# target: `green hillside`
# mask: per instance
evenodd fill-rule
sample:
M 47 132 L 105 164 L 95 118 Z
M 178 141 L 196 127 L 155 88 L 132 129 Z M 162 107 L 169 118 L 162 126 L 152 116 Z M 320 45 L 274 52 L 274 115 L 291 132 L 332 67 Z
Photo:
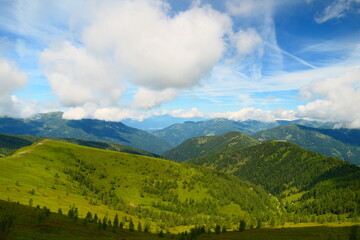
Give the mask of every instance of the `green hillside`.
M 197 167 L 161 159 L 96 149 L 67 143 L 49 140 L 45 140 L 18 150 L 12 155 L 0 159 L 0 168 L 3 172 L 0 176 L 0 199 L 7 199 L 25 204 L 45 206 L 56 212 L 60 207 L 65 213 L 69 210 L 69 206 L 74 205 L 79 209 L 80 217 L 84 217 L 86 213 L 90 211 L 102 218 L 106 215 L 113 218 L 116 213 L 121 217 L 131 218 L 136 222 L 140 221 L 142 225 L 149 223 L 154 231 L 158 231 L 160 228 L 176 232 L 194 225 L 202 225 L 213 227 L 217 224 L 226 224 L 230 228 L 237 225 L 242 218 L 255 225 L 258 220 L 267 221 L 271 215 L 279 212 L 277 200 L 271 197 L 261 188 L 246 181 L 201 167 Z
M 67 120 L 62 118 L 62 112 L 54 112 L 52 113 L 40 114 L 28 119 L 0 118 L 0 133 L 4 133 L 22 135 L 28 135 L 59 138 L 74 138 L 92 141 L 108 142 L 112 143 L 123 144 L 127 146 L 159 154 L 171 148 L 171 145 L 165 141 L 145 131 L 129 127 L 119 122 L 112 122 L 89 119 L 75 120 Z
M 298 145 L 310 150 L 315 151 L 330 156 L 343 159 L 354 164 L 360 165 L 360 130 L 354 129 L 321 129 L 313 128 L 297 125 L 289 125 L 287 126 L 283 126 L 259 132 L 253 135 L 253 137 L 263 141 L 266 140 L 285 140 L 296 143 Z
M 324 156 L 318 153 L 306 150 L 292 143 L 284 141 L 269 141 L 262 144 L 239 149 L 220 152 L 213 154 L 209 154 L 199 158 L 190 160 L 188 162 L 209 167 L 229 173 L 256 184 L 262 185 L 269 192 L 277 196 L 285 202 L 292 202 L 287 208 L 294 212 L 302 212 L 302 214 L 324 214 L 329 213 L 359 215 L 360 211 L 360 168 L 339 159 Z
M 165 158 L 170 159 L 181 162 L 192 158 L 196 158 L 203 155 L 220 151 L 222 151 L 225 149 L 232 149 L 244 147 L 254 145 L 260 143 L 257 140 L 243 133 L 239 132 L 230 132 L 219 136 L 211 136 L 197 137 L 189 139 L 174 148 L 167 151 L 162 155 Z
M 10 154 L 14 151 L 18 149 L 23 147 L 32 145 L 33 143 L 47 139 L 51 139 L 53 140 L 72 143 L 80 145 L 107 150 L 116 151 L 141 155 L 153 157 L 159 157 L 158 155 L 151 153 L 147 152 L 143 150 L 133 148 L 120 144 L 100 142 L 69 138 L 49 138 L 33 136 L 22 135 L 2 134 L 0 132 L 0 157 L 5 156 Z

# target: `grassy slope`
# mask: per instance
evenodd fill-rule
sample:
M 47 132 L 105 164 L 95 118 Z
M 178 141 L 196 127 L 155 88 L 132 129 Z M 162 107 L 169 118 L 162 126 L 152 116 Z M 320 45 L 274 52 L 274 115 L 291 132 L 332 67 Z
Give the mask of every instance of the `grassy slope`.
M 275 140 L 285 140 L 293 142 L 307 149 L 321 153 L 330 156 L 343 159 L 354 164 L 360 165 L 360 146 L 359 142 L 360 136 L 360 130 L 353 129 L 319 129 L 296 125 L 289 125 L 287 126 L 283 126 L 259 132 L 252 136 L 258 139 L 267 140 L 277 139 Z
M 26 204 L 33 198 L 34 205 L 46 206 L 54 211 L 61 207 L 65 213 L 73 203 L 79 208 L 80 216 L 84 216 L 89 211 L 96 213 L 101 217 L 108 213 L 111 219 L 117 212 L 121 216 L 132 214 L 133 220 L 138 221 L 138 208 L 150 209 L 156 213 L 167 212 L 171 214 L 170 203 L 166 198 L 176 197 L 181 205 L 175 205 L 176 208 L 182 207 L 189 215 L 184 217 L 190 220 L 195 216 L 207 218 L 209 211 L 217 220 L 235 213 L 242 217 L 246 212 L 265 212 L 275 211 L 275 204 L 262 189 L 233 177 L 221 174 L 202 168 L 196 168 L 166 160 L 90 148 L 67 143 L 46 140 L 21 149 L 10 156 L 0 159 L 0 169 L 3 169 L 0 178 L 0 199 L 8 199 Z M 80 173 L 99 190 L 98 195 L 66 173 L 65 169 L 71 169 Z M 101 204 L 100 195 L 110 198 L 110 194 L 115 194 L 121 200 L 119 204 L 120 212 Z M 210 204 L 207 209 L 200 210 L 185 203 L 191 198 L 197 205 L 206 199 Z M 166 189 L 158 194 L 156 190 L 160 188 L 162 183 L 177 183 L 173 187 Z M 147 219 L 152 225 L 154 229 L 158 229 L 158 222 Z M 28 192 L 32 189 L 36 190 L 34 196 Z M 90 204 L 92 200 L 98 202 L 98 206 Z M 153 206 L 155 202 L 160 202 L 163 206 Z M 164 225 L 170 228 L 176 225 L 172 225 L 168 222 Z M 173 231 L 182 230 L 179 227 Z
M 5 214 L 10 212 L 15 217 L 14 224 L 10 229 L 9 239 L 25 240 L 38 239 L 36 240 L 45 239 L 59 240 L 68 239 L 74 240 L 97 239 L 159 239 L 157 235 L 118 229 L 115 232 L 109 229 L 105 230 L 99 229 L 97 224 L 89 222 L 84 226 L 82 219 L 78 219 L 75 223 L 73 219 L 66 216 L 52 213 L 40 222 L 38 220 L 38 216 L 43 210 L 7 202 L 0 200 L 0 220 L 1 222 Z M 296 225 L 298 227 L 290 226 L 292 228 L 267 228 L 248 230 L 241 232 L 230 232 L 223 234 L 205 234 L 198 237 L 198 239 L 246 239 L 250 240 L 267 239 L 271 239 L 275 240 L 282 239 L 306 240 L 319 239 L 331 239 L 348 240 L 351 234 L 355 235 L 358 239 L 360 236 L 360 232 L 359 228 L 340 225 L 334 228 L 335 224 L 331 227 L 325 225 L 316 227 L 308 224 L 308 226 Z M 174 238 L 172 235 L 165 235 L 165 239 Z
M 209 136 L 197 137 L 189 139 L 174 148 L 169 150 L 165 152 L 162 156 L 166 158 L 181 162 L 189 159 L 199 157 L 206 154 L 211 153 L 223 151 L 225 149 L 231 149 L 249 146 L 254 145 L 260 143 L 257 140 L 243 133 L 239 132 L 229 132 L 219 136 Z
M 0 133 L 0 156 L 8 155 L 14 151 L 20 148 L 32 145 L 33 143 L 44 140 L 49 138 L 35 136 L 22 135 L 4 134 Z M 50 139 L 58 141 L 67 142 L 90 147 L 108 150 L 135 154 L 153 157 L 158 157 L 158 155 L 151 153 L 147 152 L 143 150 L 132 148 L 121 144 L 100 142 L 69 138 L 50 138 Z

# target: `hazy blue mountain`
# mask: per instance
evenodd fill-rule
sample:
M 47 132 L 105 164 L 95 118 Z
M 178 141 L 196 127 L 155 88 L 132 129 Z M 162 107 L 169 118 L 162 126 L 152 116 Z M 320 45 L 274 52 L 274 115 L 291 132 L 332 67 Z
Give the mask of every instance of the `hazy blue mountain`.
M 225 149 L 231 149 L 245 147 L 261 143 L 252 137 L 243 133 L 239 132 L 229 132 L 222 135 L 216 136 L 209 136 L 197 137 L 189 139 L 174 148 L 167 151 L 162 155 L 165 158 L 181 162 L 189 159 L 198 157 L 209 153 L 213 153 L 222 151 Z
M 67 120 L 62 118 L 62 112 L 55 112 L 53 113 L 39 114 L 34 117 L 26 119 L 0 118 L 0 132 L 5 133 L 23 135 L 28 135 L 48 137 L 67 138 L 74 138 L 92 141 L 97 141 L 123 144 L 127 146 L 144 150 L 153 153 L 160 154 L 171 148 L 171 145 L 165 141 L 145 131 L 129 127 L 120 122 L 113 122 L 89 119 L 75 120 Z
M 133 148 L 120 144 L 105 142 L 91 141 L 79 139 L 71 138 L 53 138 L 25 135 L 20 135 L 6 134 L 0 133 L 0 156 L 6 156 L 12 153 L 16 150 L 23 147 L 29 146 L 36 142 L 42 141 L 48 139 L 65 142 L 72 143 L 84 146 L 96 148 L 100 149 L 109 150 L 140 155 L 152 157 L 160 157 L 159 155 L 155 154 L 142 150 Z
M 223 134 L 228 132 L 235 131 L 239 131 L 249 135 L 253 134 L 260 131 L 273 128 L 284 125 L 294 124 L 298 124 L 306 126 L 324 128 L 331 128 L 336 124 L 332 123 L 322 122 L 317 121 L 299 120 L 288 121 L 284 120 L 280 120 L 273 122 L 263 122 L 254 120 L 242 121 L 235 121 L 219 118 L 221 119 L 215 119 L 193 122 L 195 121 L 189 121 L 182 123 L 177 123 L 163 129 L 152 132 L 157 136 L 163 139 L 171 144 L 175 146 L 190 138 L 202 136 L 214 136 Z
M 175 117 L 168 115 L 162 115 L 160 116 L 154 116 L 144 119 L 141 121 L 136 120 L 132 119 L 126 119 L 122 120 L 122 123 L 128 126 L 143 130 L 150 132 L 153 132 L 167 127 L 174 124 L 181 124 L 188 121 L 202 121 L 205 119 L 199 118 L 185 118 Z
M 286 140 L 297 144 L 307 149 L 321 153 L 330 156 L 336 157 L 358 165 L 360 165 L 360 130 L 356 129 L 321 129 L 308 127 L 297 125 L 288 125 L 262 131 L 252 135 L 256 138 L 263 141 L 270 140 Z
M 175 124 L 161 130 L 155 131 L 154 134 L 175 146 L 190 138 L 202 136 L 214 136 L 223 134 L 229 132 L 234 131 L 238 131 L 242 132 L 246 134 L 252 134 L 259 131 L 271 128 L 278 126 L 277 122 L 268 123 L 257 121 L 252 120 L 248 121 L 239 122 L 226 119 L 212 119 L 210 120 L 194 122 L 190 121 L 180 124 Z

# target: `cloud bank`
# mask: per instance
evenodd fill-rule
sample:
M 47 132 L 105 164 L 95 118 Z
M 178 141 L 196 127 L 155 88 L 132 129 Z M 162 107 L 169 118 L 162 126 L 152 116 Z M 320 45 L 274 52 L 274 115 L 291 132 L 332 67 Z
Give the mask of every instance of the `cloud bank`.
M 298 116 L 303 117 L 328 121 L 343 122 L 345 127 L 356 128 L 360 128 L 360 69 L 348 73 L 340 77 L 334 78 L 330 78 L 320 81 L 314 82 L 303 88 L 302 87 L 301 93 L 308 98 L 314 98 L 316 99 L 305 105 L 298 106 Z

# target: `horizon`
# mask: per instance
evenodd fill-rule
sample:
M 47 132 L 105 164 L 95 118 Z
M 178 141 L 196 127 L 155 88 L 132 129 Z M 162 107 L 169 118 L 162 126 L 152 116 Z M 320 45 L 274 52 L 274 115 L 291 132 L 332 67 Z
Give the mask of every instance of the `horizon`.
M 0 11 L 4 13 L 0 17 L 0 115 L 25 118 L 41 113 L 61 111 L 65 119 L 96 119 L 110 121 L 123 121 L 127 119 L 140 122 L 146 120 L 170 117 L 180 120 L 223 118 L 236 121 L 254 120 L 268 122 L 282 119 L 286 120 L 305 119 L 340 123 L 342 127 L 360 128 L 360 95 L 360 0 L 335 0 L 327 1 L 301 0 L 290 1 L 282 0 L 228 0 L 224 1 L 206 0 L 162 0 L 148 1 L 144 0 L 70 1 L 24 1 L 16 0 L 0 2 Z

